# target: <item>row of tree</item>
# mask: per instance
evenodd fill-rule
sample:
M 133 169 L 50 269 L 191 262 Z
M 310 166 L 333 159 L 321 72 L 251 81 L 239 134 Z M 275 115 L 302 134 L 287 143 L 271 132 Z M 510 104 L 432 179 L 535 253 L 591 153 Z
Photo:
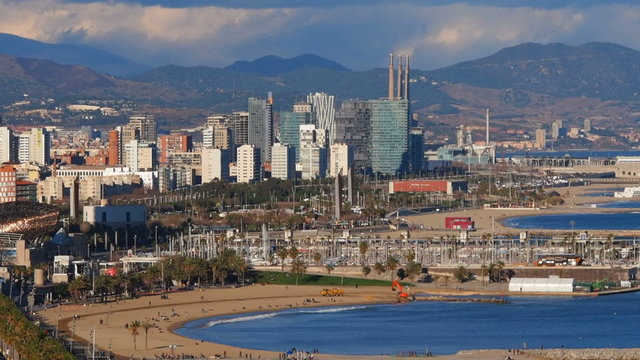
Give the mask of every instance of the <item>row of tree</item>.
M 100 275 L 93 278 L 82 276 L 77 277 L 66 285 L 61 285 L 55 290 L 59 298 L 70 296 L 76 301 L 86 296 L 89 290 L 93 289 L 93 295 L 100 297 L 100 301 L 106 301 L 108 297 L 113 296 L 117 299 L 124 295 L 134 296 L 142 291 L 153 291 L 159 289 L 166 289 L 168 284 L 174 284 L 180 287 L 186 287 L 198 284 L 219 284 L 223 287 L 230 281 L 244 282 L 244 277 L 249 267 L 242 257 L 236 254 L 235 250 L 226 248 L 217 257 L 208 261 L 198 257 L 174 256 L 166 258 L 160 263 L 149 266 L 142 271 L 133 271 L 126 274 L 119 268 L 115 275 Z
M 45 334 L 43 330 L 27 319 L 21 311 L 16 306 L 10 298 L 0 294 L 0 340 L 3 348 L 9 348 L 12 357 L 27 360 L 39 360 L 43 359 L 58 360 L 74 360 L 73 355 L 63 348 L 61 344 Z

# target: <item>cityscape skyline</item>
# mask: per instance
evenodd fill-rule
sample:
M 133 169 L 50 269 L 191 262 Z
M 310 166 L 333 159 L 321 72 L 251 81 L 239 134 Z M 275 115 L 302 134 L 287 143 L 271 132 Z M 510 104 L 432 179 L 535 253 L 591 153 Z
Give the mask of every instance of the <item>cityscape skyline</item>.
M 640 41 L 635 35 L 639 27 L 640 5 L 625 0 L 604 4 L 596 2 L 522 2 L 516 5 L 503 1 L 493 1 L 480 5 L 457 1 L 436 1 L 427 3 L 412 1 L 397 3 L 382 1 L 371 2 L 353 1 L 317 4 L 285 1 L 253 2 L 182 2 L 178 5 L 163 1 L 119 1 L 101 2 L 56 0 L 19 2 L 3 0 L 0 4 L 0 31 L 45 42 L 90 45 L 151 66 L 170 64 L 224 66 L 241 59 L 251 60 L 268 54 L 290 57 L 306 53 L 314 53 L 337 61 L 355 70 L 386 66 L 380 55 L 389 51 L 412 55 L 412 67 L 428 70 L 491 54 L 499 49 L 525 42 L 581 44 L 589 42 L 613 42 L 633 48 L 640 48 Z

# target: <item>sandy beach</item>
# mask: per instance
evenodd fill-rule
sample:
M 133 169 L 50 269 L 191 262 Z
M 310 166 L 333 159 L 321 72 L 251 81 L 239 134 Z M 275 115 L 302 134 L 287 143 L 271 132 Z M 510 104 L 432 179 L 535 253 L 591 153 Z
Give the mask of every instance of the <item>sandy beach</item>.
M 75 326 L 74 340 L 88 343 L 91 326 L 96 328 L 96 345 L 103 350 L 110 350 L 122 359 L 137 358 L 153 358 L 157 355 L 172 353 L 169 345 L 176 345 L 174 353 L 212 356 L 216 354 L 225 355 L 230 359 L 245 359 L 248 355 L 253 359 L 278 359 L 278 353 L 239 348 L 226 345 L 199 341 L 174 334 L 171 330 L 180 327 L 182 323 L 203 317 L 259 311 L 274 311 L 285 308 L 297 307 L 382 303 L 396 302 L 395 294 L 387 287 L 372 287 L 346 288 L 346 293 L 344 297 L 328 298 L 319 295 L 320 288 L 315 286 L 253 285 L 241 288 L 206 289 L 170 294 L 168 299 L 162 299 L 158 296 L 149 296 L 135 299 L 88 306 L 78 305 L 66 305 L 39 313 L 49 323 L 55 325 L 59 321 L 60 330 L 71 335 Z M 440 359 L 504 359 L 508 354 L 514 359 L 514 355 L 504 350 L 481 350 L 446 356 L 436 356 Z M 153 322 L 157 327 L 149 329 L 145 347 L 145 330 L 140 327 L 135 350 L 132 333 L 124 326 L 136 320 Z M 390 359 L 396 356 L 371 356 L 333 355 L 320 353 L 315 359 Z M 319 303 L 303 305 L 305 298 L 315 298 Z M 515 359 L 532 358 L 522 355 L 515 355 Z

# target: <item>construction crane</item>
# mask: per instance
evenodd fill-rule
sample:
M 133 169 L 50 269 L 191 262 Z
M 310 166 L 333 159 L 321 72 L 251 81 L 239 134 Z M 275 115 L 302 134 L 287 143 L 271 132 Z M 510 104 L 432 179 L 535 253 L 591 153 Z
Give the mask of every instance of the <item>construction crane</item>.
M 406 302 L 410 300 L 415 300 L 415 297 L 412 296 L 405 292 L 403 286 L 397 280 L 393 280 L 391 287 L 391 290 L 394 291 L 398 290 L 397 296 L 398 302 Z

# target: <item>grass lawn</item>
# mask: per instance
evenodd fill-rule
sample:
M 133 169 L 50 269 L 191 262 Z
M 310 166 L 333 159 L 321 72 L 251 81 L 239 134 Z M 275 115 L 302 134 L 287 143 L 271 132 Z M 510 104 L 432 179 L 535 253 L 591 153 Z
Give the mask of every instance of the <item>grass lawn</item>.
M 391 281 L 371 279 L 355 278 L 338 276 L 309 274 L 305 274 L 298 277 L 298 285 L 340 286 L 391 286 Z M 295 285 L 296 281 L 295 276 L 287 272 L 274 272 L 254 271 L 249 274 L 257 283 L 288 285 Z

